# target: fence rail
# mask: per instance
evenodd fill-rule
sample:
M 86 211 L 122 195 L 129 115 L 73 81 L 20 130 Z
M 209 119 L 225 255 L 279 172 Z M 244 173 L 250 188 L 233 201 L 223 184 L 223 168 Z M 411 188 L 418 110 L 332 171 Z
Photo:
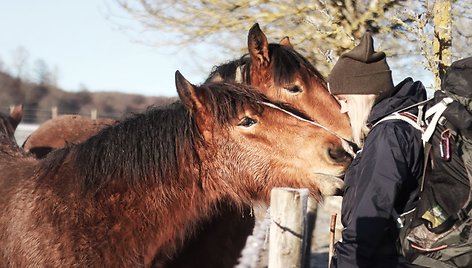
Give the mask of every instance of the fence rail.
M 39 124 L 49 119 L 54 118 L 60 115 L 71 114 L 85 116 L 93 118 L 91 119 L 106 118 L 119 119 L 127 114 L 141 112 L 137 110 L 124 113 L 111 113 L 101 112 L 96 108 L 91 108 L 89 112 L 71 113 L 66 110 L 61 110 L 56 106 L 54 106 L 49 109 L 39 109 L 35 108 L 23 107 L 23 115 L 22 122 L 35 124 Z M 10 105 L 9 107 L 0 107 L 0 112 L 4 114 L 9 114 L 11 110 L 14 105 Z
M 52 118 L 54 118 L 60 115 L 71 114 L 91 117 L 92 119 L 105 118 L 119 119 L 123 117 L 123 114 L 109 114 L 103 113 L 99 114 L 97 108 L 92 108 L 89 113 L 67 113 L 62 111 L 58 109 L 59 108 L 55 106 L 50 109 L 40 109 L 30 108 L 24 107 L 22 120 L 20 124 L 17 128 L 15 132 L 15 138 L 18 144 L 21 146 L 29 135 L 42 123 Z M 9 114 L 15 106 L 11 104 L 8 108 L 4 106 L 0 107 L 0 112 L 4 114 Z

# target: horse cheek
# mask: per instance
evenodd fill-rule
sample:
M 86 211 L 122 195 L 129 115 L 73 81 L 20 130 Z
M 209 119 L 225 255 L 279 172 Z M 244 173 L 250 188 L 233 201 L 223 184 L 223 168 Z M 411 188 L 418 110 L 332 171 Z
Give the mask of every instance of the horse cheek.
M 215 123 L 209 119 L 207 118 L 203 118 L 199 115 L 196 119 L 198 123 L 198 129 L 199 131 L 201 136 L 206 144 L 210 144 L 214 142 L 214 138 L 219 134 L 215 133 L 215 129 L 219 128 L 215 127 Z

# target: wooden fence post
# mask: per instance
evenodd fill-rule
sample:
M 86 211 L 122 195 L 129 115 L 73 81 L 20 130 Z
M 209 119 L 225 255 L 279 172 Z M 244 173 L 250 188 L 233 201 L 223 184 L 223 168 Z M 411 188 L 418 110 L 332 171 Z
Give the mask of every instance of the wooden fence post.
M 92 120 L 96 120 L 98 116 L 98 113 L 97 108 L 96 110 L 95 108 L 91 110 L 91 118 Z
M 328 268 L 331 268 L 331 260 L 334 254 L 335 233 L 336 231 L 336 223 L 337 213 L 333 213 L 331 216 L 330 221 L 330 229 L 329 227 L 330 235 L 329 247 L 328 262 Z
M 269 268 L 299 268 L 304 267 L 305 263 L 306 255 L 308 245 L 307 240 L 307 218 L 306 216 L 309 193 L 308 189 L 274 188 L 271 193 L 270 209 L 271 221 L 269 239 Z
M 314 231 L 316 226 L 316 222 L 318 210 L 318 201 L 311 197 L 309 197 L 307 203 L 306 216 L 306 223 L 305 228 L 306 228 L 305 232 L 306 236 L 306 246 L 305 255 L 306 257 L 304 263 L 304 268 L 310 268 L 311 266 L 310 260 L 311 261 L 310 255 L 311 257 L 313 239 Z
M 58 115 L 58 108 L 59 107 L 55 106 L 51 108 L 51 116 L 52 118 L 56 118 Z

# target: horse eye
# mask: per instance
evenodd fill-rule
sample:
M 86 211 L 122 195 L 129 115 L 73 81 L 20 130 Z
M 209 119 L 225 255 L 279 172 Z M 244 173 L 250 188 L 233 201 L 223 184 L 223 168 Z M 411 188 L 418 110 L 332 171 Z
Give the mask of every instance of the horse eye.
M 257 123 L 257 121 L 253 119 L 248 117 L 244 117 L 239 123 L 238 126 L 247 127 L 249 127 Z
M 302 92 L 302 90 L 299 86 L 296 85 L 288 87 L 285 89 L 291 93 L 298 93 Z

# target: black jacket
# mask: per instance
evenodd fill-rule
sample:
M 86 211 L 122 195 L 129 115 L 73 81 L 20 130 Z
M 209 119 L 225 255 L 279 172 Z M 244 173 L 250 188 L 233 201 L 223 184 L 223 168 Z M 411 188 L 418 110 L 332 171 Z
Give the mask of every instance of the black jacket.
M 411 205 L 415 198 L 418 190 L 418 183 L 422 173 L 423 163 L 423 147 L 421 139 L 421 132 L 408 123 L 401 120 L 386 120 L 373 127 L 367 136 L 362 151 L 358 152 L 345 177 L 345 192 L 342 205 L 342 223 L 345 228 L 342 233 L 342 240 L 335 245 L 335 255 L 332 261 L 333 267 L 408 267 L 402 258 L 398 256 L 396 249 L 396 240 L 399 233 L 392 215 L 394 210 L 399 214 L 408 210 L 407 204 Z M 368 122 L 371 126 L 380 119 L 396 111 L 426 99 L 426 92 L 421 82 L 413 82 L 412 78 L 407 78 L 396 86 L 394 95 L 377 103 L 373 108 L 369 116 Z M 413 108 L 408 111 L 417 114 L 417 109 Z

